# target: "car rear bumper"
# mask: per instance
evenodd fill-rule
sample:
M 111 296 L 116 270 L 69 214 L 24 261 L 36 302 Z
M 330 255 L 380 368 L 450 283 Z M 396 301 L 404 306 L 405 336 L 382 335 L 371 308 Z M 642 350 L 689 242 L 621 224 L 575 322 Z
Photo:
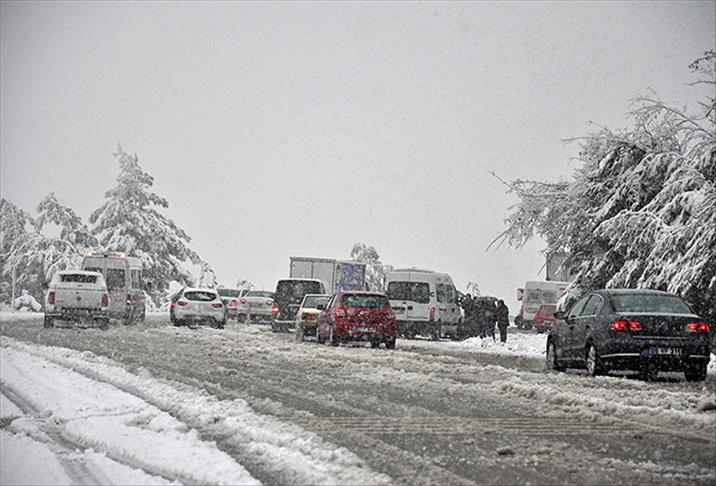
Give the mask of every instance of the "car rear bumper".
M 89 319 L 100 320 L 109 319 L 110 315 L 108 311 L 104 310 L 82 309 L 65 309 L 61 310 L 57 310 L 44 313 L 46 317 L 64 320 L 71 320 L 76 321 Z
M 185 321 L 198 322 L 212 320 L 216 322 L 223 322 L 224 318 L 224 314 L 185 314 L 175 313 L 175 320 Z
M 600 351 L 600 359 L 614 369 L 639 369 L 645 361 L 658 363 L 660 368 L 678 371 L 683 370 L 684 365 L 696 362 L 708 363 L 710 359 L 710 350 L 706 341 L 677 338 L 642 338 L 638 339 L 610 339 Z

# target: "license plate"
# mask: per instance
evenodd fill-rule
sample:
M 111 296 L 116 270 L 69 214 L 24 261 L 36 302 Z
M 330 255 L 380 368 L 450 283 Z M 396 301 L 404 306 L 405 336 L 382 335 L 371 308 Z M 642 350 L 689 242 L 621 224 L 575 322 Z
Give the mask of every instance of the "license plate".
M 360 326 L 358 326 L 353 329 L 357 332 L 375 332 L 375 329 L 372 327 Z
M 259 303 L 250 303 L 249 306 L 251 308 L 259 308 L 263 306 L 263 304 Z
M 653 348 L 653 350 L 654 354 L 661 355 L 680 355 L 682 354 L 682 350 L 681 348 L 669 347 L 656 347 L 658 348 Z

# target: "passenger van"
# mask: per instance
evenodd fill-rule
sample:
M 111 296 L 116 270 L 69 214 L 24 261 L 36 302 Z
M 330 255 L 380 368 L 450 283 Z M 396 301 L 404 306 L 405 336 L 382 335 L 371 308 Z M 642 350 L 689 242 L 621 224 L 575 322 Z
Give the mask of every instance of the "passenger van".
M 109 294 L 110 303 L 109 314 L 111 318 L 122 320 L 126 324 L 145 320 L 146 308 L 142 277 L 142 270 L 140 260 L 135 257 L 129 257 L 121 252 L 92 252 L 84 257 L 82 264 L 82 270 L 99 272 L 104 276 Z
M 418 335 L 428 336 L 434 339 L 448 336 L 453 337 L 457 336 L 458 326 L 462 318 L 455 287 L 450 275 L 427 270 L 411 268 L 393 270 L 388 275 L 386 282 L 386 294 L 396 315 L 396 331 L 403 336 L 411 339 Z

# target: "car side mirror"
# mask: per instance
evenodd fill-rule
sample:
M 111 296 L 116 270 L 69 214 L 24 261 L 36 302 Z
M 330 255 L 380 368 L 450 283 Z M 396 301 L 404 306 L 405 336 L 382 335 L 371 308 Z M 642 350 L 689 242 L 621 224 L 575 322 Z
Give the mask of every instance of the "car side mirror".
M 566 320 L 567 316 L 565 312 L 563 311 L 556 311 L 554 314 L 554 318 L 557 319 L 562 320 Z

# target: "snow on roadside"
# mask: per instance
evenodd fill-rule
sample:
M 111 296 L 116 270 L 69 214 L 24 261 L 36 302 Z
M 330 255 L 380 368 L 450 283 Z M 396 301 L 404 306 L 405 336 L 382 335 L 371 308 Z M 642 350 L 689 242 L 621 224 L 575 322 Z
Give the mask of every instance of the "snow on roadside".
M 45 432 L 49 430 L 59 430 L 62 438 L 75 446 L 103 453 L 83 460 L 111 469 L 107 475 L 112 481 L 127 484 L 140 483 L 167 484 L 155 475 L 177 479 L 182 482 L 224 484 L 259 484 L 245 469 L 213 444 L 201 440 L 195 431 L 188 431 L 186 426 L 172 417 L 136 397 L 107 384 L 92 380 L 78 373 L 18 349 L 3 347 L 0 357 L 0 382 L 24 403 L 25 407 L 38 412 L 33 416 L 13 421 L 7 429 L 16 434 L 25 434 L 37 440 L 47 436 Z M 23 469 L 27 462 L 17 462 L 17 457 L 11 457 L 15 462 L 7 470 Z M 103 454 L 115 461 L 104 461 Z M 123 464 L 113 464 L 116 460 Z
M 547 334 L 539 334 L 535 332 L 512 332 L 508 333 L 507 343 L 501 343 L 498 338 L 495 342 L 491 337 L 483 338 L 476 337 L 467 339 L 463 341 L 443 341 L 437 342 L 433 341 L 415 340 L 409 341 L 411 346 L 428 348 L 445 347 L 501 356 L 517 356 L 544 359 L 546 352 L 546 346 Z M 712 353 L 708 366 L 707 373 L 711 375 L 716 375 L 716 354 Z
M 19 321 L 37 320 L 41 320 L 44 318 L 44 314 L 41 312 L 19 311 L 0 311 L 0 322 Z
M 8 432 L 0 429 L 0 484 L 7 485 L 48 485 L 73 484 L 65 472 L 63 467 L 46 444 L 34 440 L 27 435 Z
M 136 423 L 149 430 L 166 430 L 166 425 L 161 422 L 168 420 L 169 414 L 195 429 L 222 436 L 245 456 L 254 457 L 284 478 L 284 482 L 312 484 L 381 484 L 391 482 L 389 477 L 374 472 L 354 453 L 326 442 L 322 438 L 295 425 L 282 422 L 272 417 L 256 414 L 246 402 L 240 399 L 222 400 L 182 384 L 165 382 L 146 376 L 137 376 L 127 371 L 112 360 L 89 353 L 60 348 L 25 344 L 3 336 L 0 340 L 4 356 L 10 350 L 27 353 L 75 371 L 89 378 L 92 383 L 103 382 L 146 402 L 166 413 L 162 420 L 142 419 L 138 408 Z M 90 416 L 72 428 L 72 433 L 87 440 L 88 445 L 96 446 L 103 439 L 92 434 L 98 427 Z M 203 464 L 195 470 L 204 471 L 212 469 Z M 172 461 L 177 464 L 182 461 L 175 456 Z M 215 478 L 198 482 L 218 482 Z M 234 485 L 248 481 L 232 481 Z

